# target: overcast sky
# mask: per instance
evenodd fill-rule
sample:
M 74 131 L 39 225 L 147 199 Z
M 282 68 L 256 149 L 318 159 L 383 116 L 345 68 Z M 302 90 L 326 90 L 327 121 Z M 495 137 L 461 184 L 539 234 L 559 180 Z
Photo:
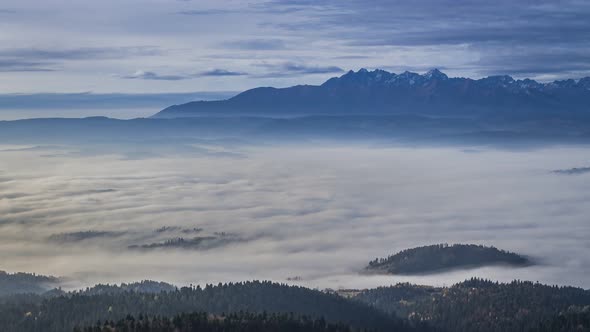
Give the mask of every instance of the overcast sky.
M 573 0 L 561 1 L 506 1 L 420 0 L 414 1 L 370 0 L 198 0 L 104 0 L 100 1 L 64 0 L 3 0 L 0 4 L 0 93 L 79 92 L 110 93 L 172 93 L 204 91 L 238 91 L 258 86 L 287 86 L 295 84 L 318 84 L 349 69 L 380 68 L 395 72 L 407 70 L 422 72 L 436 66 L 452 76 L 480 77 L 494 74 L 510 74 L 516 77 L 532 77 L 543 81 L 569 77 L 576 78 L 590 75 L 590 2 Z

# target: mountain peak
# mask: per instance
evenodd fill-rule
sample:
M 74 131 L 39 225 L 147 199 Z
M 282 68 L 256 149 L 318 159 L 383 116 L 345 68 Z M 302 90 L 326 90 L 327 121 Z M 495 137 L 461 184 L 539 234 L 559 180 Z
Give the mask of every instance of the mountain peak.
M 435 67 L 434 69 L 430 70 L 426 73 L 423 76 L 427 79 L 432 80 L 430 79 L 447 80 L 448 78 L 448 76 Z

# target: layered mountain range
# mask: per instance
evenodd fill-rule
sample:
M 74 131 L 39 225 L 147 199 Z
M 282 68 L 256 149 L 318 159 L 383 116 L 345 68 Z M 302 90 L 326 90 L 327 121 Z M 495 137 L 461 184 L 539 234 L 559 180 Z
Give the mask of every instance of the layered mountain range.
M 543 115 L 587 117 L 590 113 L 590 76 L 577 80 L 572 79 L 543 83 L 528 79 L 516 80 L 509 76 L 491 76 L 476 80 L 468 78 L 450 78 L 442 72 L 436 69 L 423 74 L 408 72 L 397 74 L 378 69 L 373 71 L 362 69 L 356 72 L 351 71 L 339 77 L 332 78 L 321 85 L 301 85 L 285 88 L 262 87 L 248 90 L 229 99 L 218 101 L 197 101 L 169 107 L 153 116 L 159 118 L 169 118 L 220 115 L 264 116 L 347 115 L 378 115 L 409 114 L 439 116 L 507 116 L 526 117 Z
M 508 76 L 494 76 L 476 80 L 465 78 L 450 78 L 438 70 L 432 70 L 422 75 L 409 72 L 395 74 L 380 70 L 358 70 L 329 80 L 319 86 L 303 85 L 286 88 L 257 88 L 243 92 L 230 99 L 215 101 L 199 101 L 168 107 L 150 118 L 123 120 L 95 117 L 80 119 L 35 119 L 15 121 L 0 121 L 0 140 L 5 143 L 57 144 L 86 143 L 115 144 L 118 149 L 130 144 L 125 151 L 136 155 L 138 142 L 150 142 L 148 152 L 152 154 L 159 145 L 163 152 L 170 151 L 170 142 L 185 153 L 202 153 L 185 144 L 205 140 L 259 143 L 289 141 L 301 143 L 308 139 L 340 142 L 364 140 L 394 142 L 398 144 L 444 144 L 514 146 L 538 146 L 548 144 L 589 144 L 590 138 L 590 78 L 542 83 L 527 79 L 516 80 Z

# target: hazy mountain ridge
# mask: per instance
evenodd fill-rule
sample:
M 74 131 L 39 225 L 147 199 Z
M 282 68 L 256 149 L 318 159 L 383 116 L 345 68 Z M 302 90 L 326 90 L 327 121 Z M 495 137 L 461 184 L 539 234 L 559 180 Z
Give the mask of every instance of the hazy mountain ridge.
M 95 152 L 101 149 L 110 153 L 113 148 L 124 148 L 123 143 L 133 144 L 128 151 L 136 156 L 138 146 L 149 147 L 148 155 L 163 151 L 171 153 L 171 145 L 184 154 L 212 154 L 219 156 L 216 152 L 186 146 L 186 144 L 207 143 L 269 144 L 285 141 L 301 143 L 309 139 L 337 140 L 342 143 L 347 141 L 380 140 L 405 144 L 454 144 L 471 145 L 490 144 L 494 145 L 519 144 L 531 145 L 585 143 L 590 142 L 590 122 L 580 118 L 570 118 L 558 116 L 545 116 L 538 119 L 508 118 L 485 119 L 462 117 L 451 117 L 437 118 L 432 116 L 398 114 L 394 115 L 323 115 L 288 118 L 256 117 L 228 117 L 212 116 L 166 119 L 143 119 L 121 120 L 98 117 L 78 119 L 35 119 L 11 121 L 0 121 L 0 139 L 7 144 L 58 144 L 75 145 L 93 143 Z
M 590 100 L 590 77 L 542 83 L 529 79 L 516 80 L 510 76 L 491 76 L 476 80 L 468 78 L 450 78 L 436 68 L 422 75 L 408 71 L 397 74 L 378 69 L 371 71 L 363 69 L 356 72 L 351 71 L 339 77 L 331 78 L 321 85 L 301 85 L 285 88 L 260 87 L 245 91 L 230 99 L 218 101 L 198 101 L 169 107 L 153 116 L 159 118 L 187 117 L 209 115 L 255 115 L 278 116 L 365 114 L 398 114 L 402 113 L 423 114 L 442 116 L 471 116 L 475 115 L 512 116 L 519 115 L 528 117 L 541 112 L 550 114 L 581 113 L 587 116 L 588 104 Z
M 0 297 L 14 294 L 25 293 L 33 293 L 38 294 L 43 293 L 56 286 L 59 284 L 59 278 L 29 273 L 10 273 L 0 270 Z
M 439 70 L 432 70 L 422 75 L 410 72 L 396 74 L 381 70 L 370 71 L 363 69 L 333 78 L 318 86 L 300 85 L 281 89 L 266 87 L 251 89 L 226 100 L 212 101 L 198 101 L 169 107 L 149 118 L 119 120 L 102 117 L 93 117 L 81 119 L 34 119 L 14 121 L 0 121 L 0 139 L 7 143 L 68 144 L 72 142 L 85 143 L 146 143 L 151 145 L 150 155 L 164 142 L 173 143 L 178 147 L 205 139 L 227 139 L 260 143 L 287 141 L 301 142 L 306 139 L 351 140 L 385 140 L 413 144 L 465 144 L 470 145 L 549 144 L 587 143 L 590 138 L 590 77 L 542 83 L 530 79 L 516 80 L 509 76 L 492 76 L 476 80 L 465 78 L 450 78 Z M 209 154 L 214 152 L 188 147 L 183 149 L 182 153 Z

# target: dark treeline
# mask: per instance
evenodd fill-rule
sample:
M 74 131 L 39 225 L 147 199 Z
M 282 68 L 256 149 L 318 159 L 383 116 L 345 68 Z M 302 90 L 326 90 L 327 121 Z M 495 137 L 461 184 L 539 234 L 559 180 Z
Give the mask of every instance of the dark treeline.
M 254 281 L 241 283 L 220 284 L 216 286 L 182 288 L 174 291 L 155 293 L 138 292 L 130 290 L 121 292 L 71 293 L 50 298 L 27 295 L 25 299 L 15 298 L 0 304 L 0 326 L 4 327 L 3 331 L 17 331 L 21 332 L 34 331 L 66 331 L 78 326 L 94 325 L 97 321 L 117 321 L 131 315 L 136 317 L 141 314 L 152 316 L 171 317 L 180 313 L 205 311 L 214 314 L 232 313 L 242 311 L 257 313 L 291 313 L 316 318 L 323 317 L 327 322 L 340 323 L 361 328 L 392 331 L 414 331 L 407 322 L 362 303 L 345 299 L 339 296 L 305 288 L 267 282 Z
M 144 280 L 144 281 L 132 283 L 122 283 L 121 285 L 99 284 L 92 287 L 87 287 L 86 289 L 75 292 L 80 295 L 89 295 L 112 294 L 128 292 L 129 291 L 139 293 L 156 293 L 177 291 L 177 287 L 167 283 L 148 280 Z
M 560 324 L 558 320 L 546 323 L 547 320 L 564 312 L 573 306 L 583 307 L 590 305 L 590 291 L 578 288 L 550 286 L 529 282 L 516 281 L 506 284 L 473 278 L 448 288 L 440 288 L 402 284 L 363 291 L 353 299 L 369 304 L 386 312 L 396 313 L 401 317 L 406 317 L 412 320 L 429 322 L 432 326 L 451 331 L 495 332 L 528 331 L 537 328 L 543 323 L 548 324 Z M 574 329 L 567 329 L 565 324 L 563 331 L 578 331 Z
M 559 315 L 542 323 L 530 332 L 568 332 L 572 331 L 581 332 L 590 332 L 590 305 L 582 308 L 578 307 L 571 307 L 565 312 L 560 313 Z
M 22 294 L 0 298 L 0 332 L 72 331 L 76 326 L 81 331 L 189 331 L 196 322 L 204 324 L 198 331 L 235 331 L 242 323 L 245 330 L 271 331 L 313 331 L 317 328 L 322 331 L 370 330 L 381 331 L 426 331 L 505 332 L 588 331 L 590 314 L 590 291 L 572 287 L 549 286 L 530 282 L 516 281 L 505 284 L 474 278 L 447 288 L 402 284 L 356 292 L 349 298 L 330 293 L 294 286 L 259 281 L 178 288 L 164 283 L 149 281 L 118 286 L 100 285 L 80 291 L 67 293 L 57 290 L 48 295 Z M 226 326 L 223 317 L 231 317 Z M 326 324 L 313 325 L 324 320 Z
M 506 264 L 520 266 L 530 264 L 527 258 L 514 253 L 498 249 L 494 247 L 488 247 L 480 245 L 464 244 L 456 244 L 452 245 L 442 244 L 438 244 L 408 249 L 399 252 L 386 258 L 378 258 L 368 263 L 367 270 L 369 271 L 394 274 L 417 274 L 449 269 L 464 267 L 472 267 L 489 265 L 494 264 Z
M 202 313 L 180 314 L 171 318 L 163 317 L 150 317 L 142 315 L 138 317 L 129 316 L 116 322 L 106 322 L 82 328 L 76 328 L 74 332 L 144 332 L 148 331 L 169 332 L 190 332 L 194 331 L 205 332 L 272 332 L 276 331 L 287 332 L 335 332 L 372 331 L 363 329 L 353 329 L 349 325 L 328 323 L 323 318 L 311 318 L 304 316 L 299 317 L 292 314 L 270 314 L 264 313 L 256 314 L 241 312 L 221 316 Z
M 175 249 L 179 248 L 184 249 L 206 249 L 222 245 L 223 241 L 213 236 L 205 236 L 201 237 L 196 237 L 188 239 L 181 237 L 166 240 L 162 242 L 157 242 L 148 244 L 138 245 L 133 245 L 129 246 L 129 249 L 167 249 Z

